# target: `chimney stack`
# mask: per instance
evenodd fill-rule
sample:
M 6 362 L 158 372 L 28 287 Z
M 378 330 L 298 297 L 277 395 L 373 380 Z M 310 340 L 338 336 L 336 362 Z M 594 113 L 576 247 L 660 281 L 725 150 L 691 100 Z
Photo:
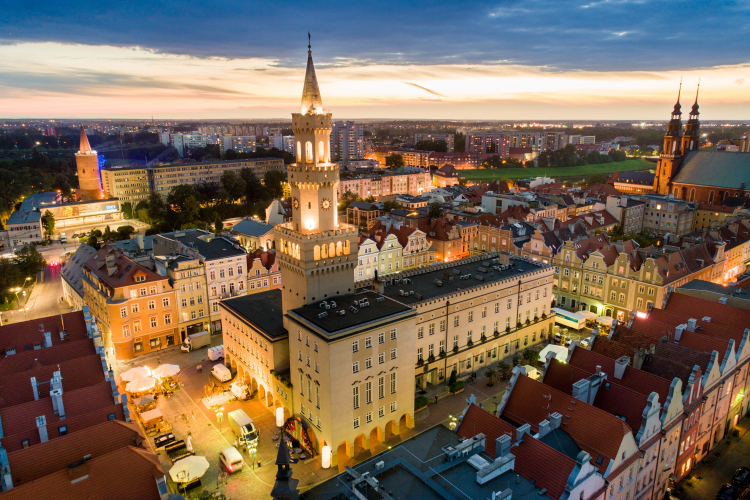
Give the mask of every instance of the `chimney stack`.
M 693 318 L 692 318 L 688 320 L 687 329 L 692 332 L 695 331 L 697 323 L 697 320 Z
M 62 389 L 57 389 L 50 392 L 50 396 L 53 404 L 53 408 L 61 421 L 65 419 L 65 414 L 62 395 L 63 394 Z
M 496 444 L 495 457 L 498 458 L 506 456 L 510 453 L 511 442 L 511 438 L 508 434 L 504 434 L 496 439 Z
M 545 420 L 539 423 L 539 426 L 538 437 L 541 438 L 550 432 L 550 424 L 549 420 L 545 419 Z
M 688 329 L 688 325 L 684 324 L 680 324 L 682 325 L 678 325 L 675 329 L 674 342 L 679 342 L 680 339 L 683 332 L 687 327 Z M 693 330 L 688 330 L 691 331 Z
M 39 399 L 38 388 L 38 384 L 35 377 L 31 377 L 31 383 L 33 391 L 34 396 L 34 400 L 38 400 Z
M 554 430 L 560 427 L 561 423 L 562 416 L 559 412 L 555 412 L 550 415 L 550 431 Z
M 43 414 L 42 416 L 36 417 L 36 424 L 39 432 L 40 438 L 40 442 L 43 443 L 48 441 L 48 437 L 46 425 L 46 418 Z
M 614 377 L 620 381 L 624 375 L 625 369 L 630 363 L 631 359 L 627 356 L 623 356 L 616 360 L 614 373 Z
M 45 342 L 45 347 L 52 347 L 51 334 L 51 332 L 44 332 Z
M 588 404 L 589 403 L 588 399 L 589 395 L 590 381 L 587 379 L 582 379 L 572 384 L 572 397 Z
M 524 435 L 530 432 L 530 425 L 528 424 L 524 424 L 516 429 L 516 443 L 520 443 L 522 440 Z

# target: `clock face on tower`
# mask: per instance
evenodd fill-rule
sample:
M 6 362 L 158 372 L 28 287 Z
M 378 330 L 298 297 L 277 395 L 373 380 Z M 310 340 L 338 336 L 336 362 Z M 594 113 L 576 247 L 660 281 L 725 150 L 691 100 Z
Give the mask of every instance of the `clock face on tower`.
M 295 209 L 299 209 L 299 200 L 297 198 L 293 198 L 293 202 L 292 202 L 294 210 Z
M 330 209 L 331 203 L 329 199 L 325 198 L 322 201 L 321 205 L 323 209 L 327 210 Z

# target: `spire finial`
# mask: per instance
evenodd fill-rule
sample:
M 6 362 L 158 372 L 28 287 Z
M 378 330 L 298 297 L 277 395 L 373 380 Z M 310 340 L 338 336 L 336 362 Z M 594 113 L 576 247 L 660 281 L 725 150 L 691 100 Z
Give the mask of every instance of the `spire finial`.
M 696 93 L 695 104 L 697 104 L 698 97 L 700 85 L 700 77 L 699 79 Z
M 308 51 L 311 52 L 311 35 L 309 31 L 308 34 Z
M 680 100 L 681 91 L 682 81 L 682 76 L 681 78 L 678 93 L 677 103 L 679 104 Z

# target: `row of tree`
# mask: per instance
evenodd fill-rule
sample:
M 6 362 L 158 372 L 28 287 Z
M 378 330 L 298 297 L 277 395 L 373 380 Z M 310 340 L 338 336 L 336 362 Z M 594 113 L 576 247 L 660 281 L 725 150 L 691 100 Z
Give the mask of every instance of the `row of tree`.
M 263 183 L 250 168 L 244 168 L 238 173 L 228 171 L 223 174 L 219 185 L 208 183 L 193 185 L 184 184 L 175 186 L 164 201 L 160 195 L 153 192 L 147 200 L 139 202 L 134 208 L 125 203 L 122 208 L 126 216 L 132 216 L 152 226 L 146 234 L 155 234 L 161 232 L 192 228 L 205 228 L 227 218 L 255 215 L 265 219 L 265 209 L 273 199 L 283 197 L 283 183 L 287 179 L 282 171 L 269 171 L 264 174 Z M 234 203 L 240 199 L 243 203 Z
M 27 282 L 27 278 L 34 280 L 38 272 L 44 269 L 46 265 L 46 261 L 34 246 L 25 246 L 12 258 L 0 258 L 0 295 L 3 303 L 11 302 L 15 297 L 11 289 L 24 286 Z
M 575 145 L 570 144 L 559 150 L 542 152 L 537 159 L 537 166 L 542 167 L 568 167 L 615 162 L 621 162 L 627 160 L 627 156 L 622 150 L 610 150 L 608 154 L 604 155 L 594 151 L 590 152 L 580 151 L 576 149 Z

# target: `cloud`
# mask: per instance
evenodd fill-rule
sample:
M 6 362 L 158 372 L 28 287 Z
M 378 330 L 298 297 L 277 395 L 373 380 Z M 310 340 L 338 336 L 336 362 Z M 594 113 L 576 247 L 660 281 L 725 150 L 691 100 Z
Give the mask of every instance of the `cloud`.
M 513 63 L 372 64 L 364 65 L 315 65 L 325 107 L 332 109 L 337 118 L 566 119 L 666 119 L 682 76 L 686 89 L 695 85 L 701 76 L 701 113 L 705 119 L 745 119 L 750 112 L 750 96 L 733 82 L 750 78 L 750 64 L 701 68 L 693 71 L 607 71 L 568 70 Z M 249 57 L 245 58 L 200 57 L 162 53 L 142 47 L 93 46 L 55 43 L 20 43 L 0 46 L 0 106 L 4 117 L 136 118 L 153 115 L 159 118 L 286 118 L 298 108 L 305 68 L 279 65 L 275 59 Z M 306 61 L 306 54 L 297 58 Z
M 439 93 L 422 86 L 416 84 L 411 82 L 402 82 L 408 85 L 415 86 L 413 87 L 419 88 L 434 95 L 441 97 L 447 97 L 444 95 Z
M 734 81 L 734 83 L 738 85 L 740 85 L 744 84 L 745 80 L 744 78 L 740 78 Z
M 276 66 L 299 67 L 304 65 L 299 56 L 306 50 L 308 29 L 312 31 L 313 50 L 320 65 L 390 65 L 481 64 L 501 60 L 565 70 L 621 71 L 630 70 L 682 70 L 747 62 L 746 40 L 750 39 L 750 12 L 744 4 L 719 0 L 704 0 L 687 10 L 683 0 L 636 1 L 626 0 L 475 0 L 469 7 L 444 0 L 429 2 L 285 2 L 281 8 L 268 9 L 253 2 L 230 0 L 220 4 L 198 0 L 183 0 L 176 9 L 174 2 L 77 0 L 74 5 L 69 2 L 43 2 L 32 9 L 22 2 L 9 2 L 0 18 L 0 44 L 10 41 L 145 47 L 158 53 L 183 54 L 194 57 L 261 58 L 273 60 Z M 285 36 L 278 36 L 282 26 Z

